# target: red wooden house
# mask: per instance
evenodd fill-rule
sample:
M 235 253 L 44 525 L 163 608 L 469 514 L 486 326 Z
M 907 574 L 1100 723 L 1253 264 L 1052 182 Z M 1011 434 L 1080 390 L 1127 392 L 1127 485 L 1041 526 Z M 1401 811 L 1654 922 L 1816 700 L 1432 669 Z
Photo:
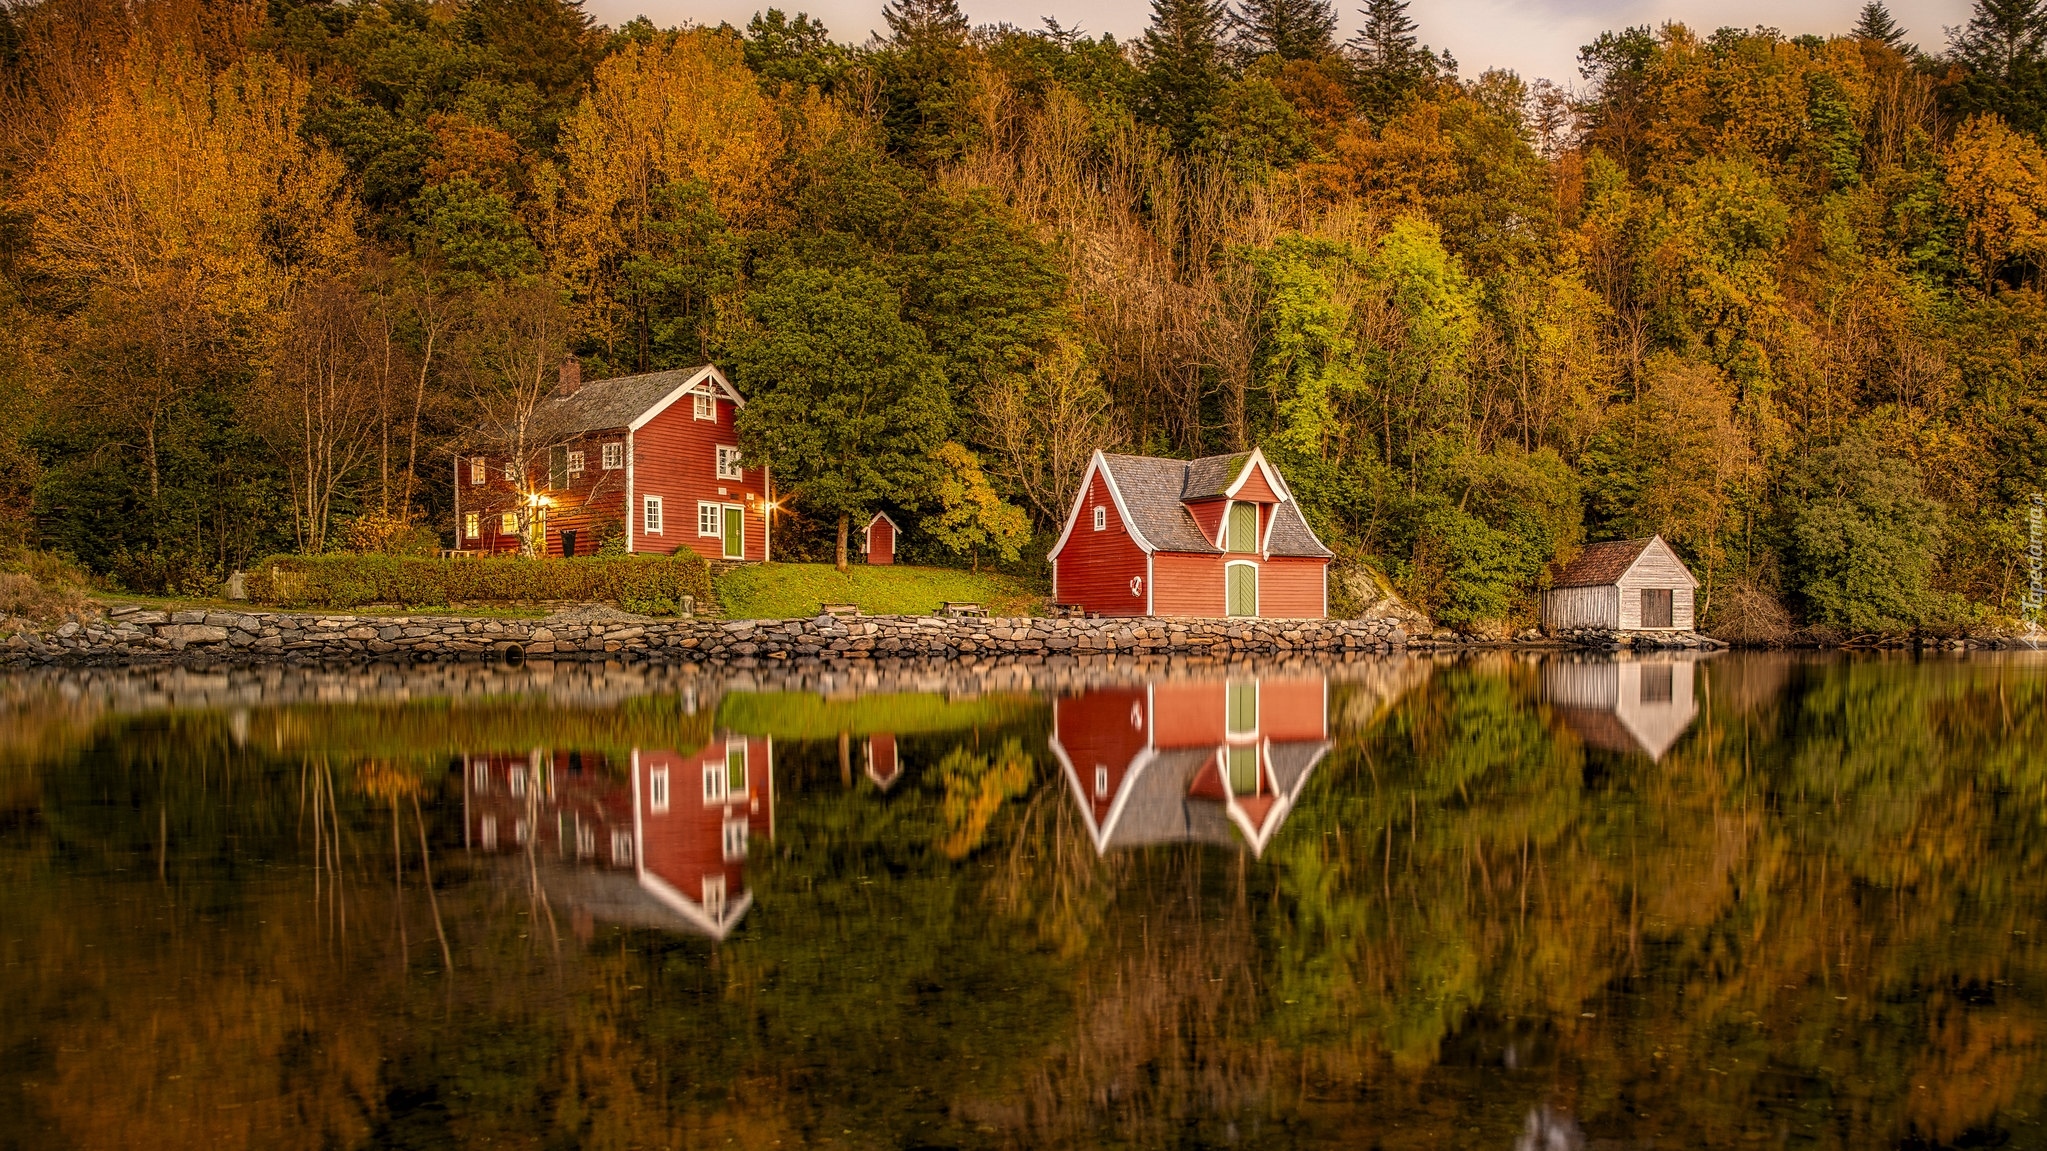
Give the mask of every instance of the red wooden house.
M 464 765 L 466 843 L 473 850 L 524 857 L 530 851 L 551 897 L 596 920 L 725 937 L 751 906 L 744 868 L 751 837 L 773 837 L 772 740 L 721 732 L 697 750 L 633 749 L 629 763 L 608 762 L 599 752 L 557 751 L 467 756 Z
M 1326 570 L 1332 555 L 1309 527 L 1278 472 L 1259 451 L 1187 460 L 1094 453 L 1060 538 L 1051 551 L 1054 599 L 1103 616 L 1246 616 L 1319 618 L 1327 614 Z
M 1098 852 L 1170 842 L 1245 843 L 1258 855 L 1282 824 L 1314 768 L 1328 750 L 1326 681 L 1318 677 L 1270 677 L 1200 681 L 1160 681 L 1139 686 L 1095 689 L 1056 701 L 1049 747 L 1063 769 Z
M 541 405 L 532 422 L 545 438 L 546 450 L 526 462 L 480 452 L 459 455 L 453 468 L 458 550 L 483 554 L 521 551 L 525 531 L 541 542 L 537 549 L 550 556 L 593 554 L 602 527 L 623 530 L 627 551 L 666 554 L 688 547 L 710 559 L 762 561 L 771 557 L 767 469 L 742 467 L 734 422 L 745 401 L 719 370 L 710 366 L 583 382 L 577 360 L 562 364 L 559 386 Z

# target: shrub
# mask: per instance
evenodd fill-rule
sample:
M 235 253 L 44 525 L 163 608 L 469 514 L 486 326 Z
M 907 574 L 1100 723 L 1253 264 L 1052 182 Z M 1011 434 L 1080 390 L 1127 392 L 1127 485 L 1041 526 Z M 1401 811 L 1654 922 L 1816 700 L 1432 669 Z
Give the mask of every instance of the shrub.
M 604 601 L 641 611 L 679 604 L 686 595 L 707 606 L 712 596 L 708 564 L 692 551 L 672 556 L 631 555 L 561 559 L 514 557 L 450 559 L 376 555 L 275 556 L 256 563 L 247 574 L 251 601 L 285 607 L 350 608 L 364 605 L 437 606 L 465 603 L 533 603 L 547 601 Z

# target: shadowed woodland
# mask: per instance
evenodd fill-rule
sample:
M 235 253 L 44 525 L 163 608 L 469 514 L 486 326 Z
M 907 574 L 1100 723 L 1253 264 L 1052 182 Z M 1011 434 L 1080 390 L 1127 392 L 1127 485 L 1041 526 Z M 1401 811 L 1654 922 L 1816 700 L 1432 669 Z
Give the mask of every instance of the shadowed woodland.
M 8 0 L 0 26 L 0 525 L 13 545 L 60 553 L 133 590 L 196 592 L 274 551 L 427 551 L 450 540 L 449 454 L 458 446 L 516 458 L 544 450 L 534 412 L 567 354 L 592 378 L 717 361 L 749 398 L 742 444 L 792 498 L 777 557 L 825 559 L 840 525 L 885 508 L 905 526 L 906 559 L 1001 564 L 1034 576 L 1095 446 L 1187 456 L 1263 445 L 1346 570 L 1370 567 L 1441 622 L 1481 632 L 1527 623 L 1550 566 L 1587 540 L 1663 533 L 1695 568 L 1708 621 L 1763 637 L 1800 623 L 1853 631 L 1960 626 L 2020 613 L 2029 503 L 2046 469 L 2047 11 L 2038 0 L 1984 0 L 1946 44 L 1899 28 L 1879 3 L 1833 37 L 1672 25 L 1614 30 L 1584 48 L 1577 77 L 1470 76 L 1419 40 L 1402 0 L 1372 0 L 1352 29 L 1322 0 L 1155 0 L 1151 28 L 1129 44 L 1062 28 L 972 27 L 952 0 L 897 0 L 871 36 L 768 9 L 740 28 L 596 27 L 572 0 Z M 1360 583 L 1332 580 L 1339 611 Z

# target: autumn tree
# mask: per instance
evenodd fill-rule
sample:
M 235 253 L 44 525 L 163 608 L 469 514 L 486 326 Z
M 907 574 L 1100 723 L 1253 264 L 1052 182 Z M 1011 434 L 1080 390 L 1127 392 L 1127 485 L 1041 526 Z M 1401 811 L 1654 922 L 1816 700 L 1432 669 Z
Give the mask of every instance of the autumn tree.
M 968 555 L 976 571 L 983 548 L 992 553 L 999 563 L 1014 562 L 1030 535 L 1028 520 L 1022 510 L 1003 501 L 985 475 L 978 457 L 962 445 L 948 440 L 933 453 L 932 463 L 936 476 L 934 495 L 939 511 L 920 523 L 944 549 Z

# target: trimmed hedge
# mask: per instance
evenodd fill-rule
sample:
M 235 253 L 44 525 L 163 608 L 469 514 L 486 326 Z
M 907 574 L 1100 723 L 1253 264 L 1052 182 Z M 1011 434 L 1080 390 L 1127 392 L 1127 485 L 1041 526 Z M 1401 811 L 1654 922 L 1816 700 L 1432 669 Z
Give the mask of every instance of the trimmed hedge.
M 444 607 L 453 604 L 532 603 L 547 601 L 613 602 L 628 610 L 654 614 L 676 613 L 686 595 L 705 608 L 714 603 L 708 563 L 696 553 L 685 550 L 674 556 L 635 555 L 583 557 L 569 559 L 509 557 L 454 559 L 376 555 L 273 556 L 251 566 L 246 576 L 250 601 L 279 607 L 344 609 L 373 604 Z

